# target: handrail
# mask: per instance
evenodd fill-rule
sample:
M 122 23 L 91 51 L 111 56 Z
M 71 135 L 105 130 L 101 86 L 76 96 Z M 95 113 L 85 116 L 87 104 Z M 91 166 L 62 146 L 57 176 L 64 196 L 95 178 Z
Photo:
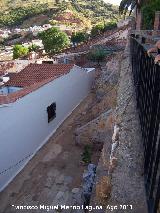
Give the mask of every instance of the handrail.
M 143 143 L 144 149 L 144 171 L 145 179 L 146 193 L 148 204 L 148 208 L 150 213 L 156 213 L 159 207 L 160 199 L 160 66 L 154 63 L 155 54 L 151 54 L 151 57 L 148 56 L 147 51 L 148 47 L 140 42 L 141 38 L 135 38 L 135 35 L 132 34 L 130 37 L 130 44 L 131 58 L 132 70 L 135 88 L 136 93 L 137 105 L 138 110 L 141 129 Z

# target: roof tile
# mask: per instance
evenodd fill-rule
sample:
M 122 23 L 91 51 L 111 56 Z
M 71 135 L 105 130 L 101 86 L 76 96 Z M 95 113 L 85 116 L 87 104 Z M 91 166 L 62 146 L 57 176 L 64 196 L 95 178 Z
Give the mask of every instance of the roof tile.
M 23 89 L 16 91 L 18 92 L 11 93 L 7 95 L 0 95 L 0 105 L 2 104 L 6 104 L 14 102 L 18 99 L 30 93 L 53 80 L 57 78 L 70 72 L 71 69 L 73 68 L 74 64 L 30 64 L 22 70 L 22 71 L 11 76 L 10 80 L 4 85 L 7 86 L 12 86 L 23 87 Z

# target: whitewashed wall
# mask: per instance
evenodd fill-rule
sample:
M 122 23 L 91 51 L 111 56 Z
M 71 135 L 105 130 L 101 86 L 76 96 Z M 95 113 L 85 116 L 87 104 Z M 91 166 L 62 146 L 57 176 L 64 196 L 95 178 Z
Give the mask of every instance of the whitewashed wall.
M 94 77 L 94 70 L 87 72 L 76 66 L 75 66 L 72 71 L 68 74 L 61 77 L 47 84 L 35 91 L 25 96 L 14 103 L 10 104 L 7 106 L 0 106 L 0 148 L 0 192 L 5 187 L 26 164 L 29 160 L 37 151 L 43 144 L 47 142 L 48 138 L 55 132 L 57 128 L 73 110 L 87 95 L 89 93 Z M 56 118 L 48 124 L 47 108 L 52 102 L 56 102 L 57 109 L 56 112 Z

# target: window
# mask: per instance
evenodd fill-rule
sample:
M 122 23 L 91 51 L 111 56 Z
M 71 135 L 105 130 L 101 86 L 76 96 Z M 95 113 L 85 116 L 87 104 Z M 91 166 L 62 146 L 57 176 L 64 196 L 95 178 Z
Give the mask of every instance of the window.
M 53 61 L 42 61 L 43 64 L 53 64 Z
M 56 116 L 56 103 L 52 103 L 51 105 L 47 107 L 48 119 L 48 123 L 52 121 Z

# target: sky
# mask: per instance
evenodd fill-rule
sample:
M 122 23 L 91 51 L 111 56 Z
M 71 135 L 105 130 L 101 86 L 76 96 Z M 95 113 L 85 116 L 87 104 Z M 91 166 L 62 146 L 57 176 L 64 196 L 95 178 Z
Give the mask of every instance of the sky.
M 104 0 L 105 2 L 110 3 L 114 5 L 119 5 L 121 1 L 122 0 Z

